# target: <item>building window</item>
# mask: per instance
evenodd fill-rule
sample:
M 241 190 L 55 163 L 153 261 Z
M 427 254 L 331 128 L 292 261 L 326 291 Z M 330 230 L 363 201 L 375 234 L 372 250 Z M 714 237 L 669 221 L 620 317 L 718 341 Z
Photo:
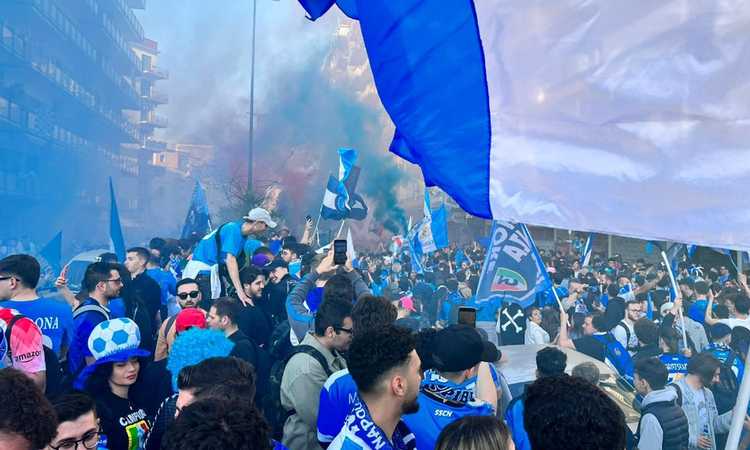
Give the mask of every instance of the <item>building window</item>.
M 150 70 L 152 66 L 152 59 L 150 55 L 143 54 L 142 57 L 142 69 L 145 70 Z
M 20 106 L 16 104 L 11 102 L 10 105 L 10 112 L 9 117 L 11 121 L 21 124 L 21 111 Z
M 0 97 L 0 117 L 5 117 L 7 118 L 9 114 L 9 103 L 4 97 Z

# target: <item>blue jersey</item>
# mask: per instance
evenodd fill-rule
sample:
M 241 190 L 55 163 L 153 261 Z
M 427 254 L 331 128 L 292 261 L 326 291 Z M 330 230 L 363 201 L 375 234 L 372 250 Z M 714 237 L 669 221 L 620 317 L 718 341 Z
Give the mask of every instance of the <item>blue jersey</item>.
M 74 320 L 74 335 L 68 355 L 69 366 L 71 374 L 76 374 L 81 368 L 85 366 L 85 358 L 92 355 L 88 346 L 88 340 L 91 333 L 98 324 L 110 318 L 108 309 L 102 307 L 107 314 L 103 314 L 97 311 L 89 311 L 79 314 Z M 99 306 L 98 302 L 92 298 L 88 298 L 82 302 L 77 309 L 87 306 Z
M 390 440 L 381 429 L 373 420 L 365 403 L 357 396 L 341 430 L 331 443 L 327 450 L 416 450 L 416 438 L 404 421 L 398 421 Z
M 40 298 L 30 301 L 21 301 L 11 300 L 0 302 L 0 307 L 13 309 L 33 320 L 43 333 L 45 345 L 53 350 L 58 356 L 61 356 L 61 349 L 70 347 L 73 337 L 74 329 L 72 313 L 71 307 L 63 301 L 47 298 Z
M 688 358 L 681 354 L 664 354 L 660 356 L 660 360 L 664 363 L 668 371 L 668 384 L 679 380 L 683 378 L 687 375 L 687 370 Z
M 712 343 L 703 351 L 711 353 L 715 357 L 724 365 L 734 350 L 724 345 Z M 737 377 L 738 382 L 742 380 L 744 373 L 744 363 L 741 358 L 736 352 L 731 363 L 733 371 Z
M 221 227 L 221 245 L 220 258 L 223 263 L 226 259 L 227 254 L 231 254 L 237 256 L 241 253 L 246 243 L 246 239 L 241 232 L 241 222 L 229 222 Z M 216 235 L 217 229 L 203 238 L 198 244 L 193 253 L 192 260 L 199 261 L 211 266 L 219 262 L 219 256 L 217 256 Z
M 476 400 L 474 390 L 476 378 L 468 379 L 459 385 L 442 377 L 439 373 L 430 370 L 426 373 L 425 378 L 422 382 L 418 398 L 419 409 L 416 413 L 403 416 L 403 420 L 416 436 L 416 444 L 418 449 L 430 449 L 434 448 L 440 433 L 447 425 L 465 416 L 472 416 L 495 415 L 492 406 L 485 402 Z
M 324 448 L 327 446 L 341 430 L 347 416 L 357 396 L 357 388 L 353 379 L 349 373 L 348 369 L 343 369 L 332 374 L 328 379 L 321 390 L 320 397 L 317 424 L 317 432 L 318 440 Z
M 170 295 L 176 295 L 176 279 L 172 273 L 161 269 L 161 268 L 146 269 L 147 275 L 153 279 L 159 284 L 160 290 L 161 305 L 167 305 Z

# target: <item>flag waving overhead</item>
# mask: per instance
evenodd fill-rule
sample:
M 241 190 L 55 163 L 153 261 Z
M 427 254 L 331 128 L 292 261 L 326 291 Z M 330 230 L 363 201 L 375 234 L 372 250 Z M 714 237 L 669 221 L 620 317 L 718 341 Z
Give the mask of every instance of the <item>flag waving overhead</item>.
M 360 171 L 359 167 L 355 166 L 357 158 L 357 150 L 342 148 L 338 150 L 339 156 L 339 168 L 337 177 L 329 176 L 321 208 L 321 217 L 325 219 L 336 220 L 351 218 L 357 220 L 363 220 L 367 213 L 367 208 L 362 197 L 355 193 L 356 186 Z
M 490 243 L 480 278 L 477 293 L 477 301 L 486 301 L 499 297 L 507 302 L 516 303 L 525 308 L 533 303 L 537 293 L 545 291 L 552 286 L 547 273 L 530 235 L 522 224 L 514 224 L 505 222 L 495 221 L 490 236 Z
M 593 251 L 593 234 L 590 233 L 588 236 L 583 249 L 580 260 L 580 266 L 584 267 L 589 266 Z
M 110 199 L 110 242 L 111 250 L 117 255 L 118 261 L 123 262 L 125 261 L 125 249 L 124 238 L 121 226 L 112 179 L 109 177 Z
M 211 221 L 206 198 L 205 192 L 200 182 L 196 181 L 189 210 L 186 217 L 185 222 L 182 229 L 181 238 L 184 239 L 194 236 L 204 236 L 209 233 L 212 229 Z
M 397 130 L 390 150 L 421 167 L 427 184 L 440 186 L 467 211 L 478 216 L 561 228 L 750 250 L 750 214 L 740 187 L 750 181 L 750 83 L 750 57 L 746 36 L 750 25 L 750 1 L 633 0 L 629 2 L 562 0 L 398 0 L 355 0 L 355 8 L 379 96 Z M 316 4 L 312 19 L 324 13 L 333 0 L 304 0 L 302 6 Z
M 40 254 L 46 261 L 55 273 L 59 273 L 61 269 L 62 237 L 62 231 L 60 231 L 41 249 Z

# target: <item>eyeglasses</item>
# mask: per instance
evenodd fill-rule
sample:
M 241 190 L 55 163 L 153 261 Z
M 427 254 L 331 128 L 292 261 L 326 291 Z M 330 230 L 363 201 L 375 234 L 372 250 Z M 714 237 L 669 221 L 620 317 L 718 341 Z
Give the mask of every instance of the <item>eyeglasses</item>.
M 118 278 L 116 279 L 112 279 L 102 280 L 105 282 L 112 282 L 117 284 L 121 284 L 123 283 L 122 278 Z
M 338 331 L 344 332 L 350 335 L 352 334 L 353 330 L 350 328 L 338 327 L 334 327 L 334 330 L 338 332 L 340 332 Z
M 7 276 L 5 277 L 0 277 L 0 281 L 2 281 L 9 280 L 15 278 L 12 276 Z
M 61 442 L 56 445 L 49 444 L 49 447 L 55 450 L 64 450 L 77 449 L 80 442 L 83 448 L 90 449 L 95 449 L 99 441 L 99 437 L 102 429 L 99 429 L 95 431 L 90 431 L 85 434 L 81 439 L 75 440 L 65 440 Z
M 189 297 L 193 299 L 195 299 L 200 295 L 200 291 L 192 291 L 188 293 L 180 293 L 176 295 L 180 298 L 180 299 L 185 300 Z

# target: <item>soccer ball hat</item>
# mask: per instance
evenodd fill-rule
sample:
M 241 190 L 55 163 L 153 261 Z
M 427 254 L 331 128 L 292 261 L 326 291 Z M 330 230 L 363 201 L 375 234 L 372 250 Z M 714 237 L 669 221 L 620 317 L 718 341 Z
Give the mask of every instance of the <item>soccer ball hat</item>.
M 117 318 L 104 321 L 95 326 L 88 339 L 88 347 L 96 361 L 85 368 L 77 378 L 75 384 L 76 389 L 84 389 L 86 381 L 99 365 L 108 363 L 123 362 L 133 357 L 147 357 L 151 355 L 149 351 L 140 349 L 141 335 L 137 324 L 129 318 Z

